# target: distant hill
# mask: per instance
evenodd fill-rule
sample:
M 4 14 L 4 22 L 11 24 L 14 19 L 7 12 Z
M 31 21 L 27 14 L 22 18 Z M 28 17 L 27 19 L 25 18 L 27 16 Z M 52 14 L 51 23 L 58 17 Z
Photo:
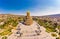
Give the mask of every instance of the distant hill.
M 52 15 L 48 15 L 46 16 L 55 17 L 60 17 L 60 14 L 56 14 Z
M 40 17 L 51 17 L 56 18 L 60 18 L 60 14 L 53 14 L 55 15 L 51 15 L 39 16 Z
M 53 14 L 55 15 L 51 15 L 39 16 L 31 16 L 34 17 L 60 17 L 60 14 Z M 9 14 L 0 14 L 0 18 L 2 16 L 7 16 L 5 15 L 10 16 L 24 16 L 26 15 L 21 15 Z

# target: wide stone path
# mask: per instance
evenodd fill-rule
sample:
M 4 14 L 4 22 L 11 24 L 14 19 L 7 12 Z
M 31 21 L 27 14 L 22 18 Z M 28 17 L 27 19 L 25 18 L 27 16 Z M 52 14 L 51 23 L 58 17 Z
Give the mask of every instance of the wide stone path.
M 50 34 L 45 31 L 45 28 L 36 23 L 35 21 L 31 26 L 27 26 L 20 23 L 17 25 L 20 26 L 21 29 L 20 32 L 23 33 L 21 37 L 20 36 L 16 34 L 17 30 L 13 30 L 13 34 L 8 37 L 8 39 L 56 39 L 50 35 Z M 35 31 L 35 30 L 39 30 L 36 28 L 39 27 L 40 26 L 40 31 L 41 29 L 40 35 L 37 35 Z M 17 28 L 18 28 L 18 27 L 17 26 Z

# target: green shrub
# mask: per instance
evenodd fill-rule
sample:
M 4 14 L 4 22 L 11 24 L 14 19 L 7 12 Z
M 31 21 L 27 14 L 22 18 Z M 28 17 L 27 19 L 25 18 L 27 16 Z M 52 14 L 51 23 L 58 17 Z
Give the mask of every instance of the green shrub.
M 3 39 L 7 39 L 7 37 L 5 36 L 3 37 L 1 38 Z
M 53 33 L 51 34 L 53 37 L 57 37 L 57 35 Z
M 56 39 L 60 39 L 58 36 Z
M 11 32 L 12 34 L 11 29 L 5 29 L 4 31 L 0 33 L 1 36 L 9 35 Z
M 47 27 L 46 30 L 46 32 L 49 32 L 47 33 L 52 32 L 56 32 L 56 30 L 52 28 Z

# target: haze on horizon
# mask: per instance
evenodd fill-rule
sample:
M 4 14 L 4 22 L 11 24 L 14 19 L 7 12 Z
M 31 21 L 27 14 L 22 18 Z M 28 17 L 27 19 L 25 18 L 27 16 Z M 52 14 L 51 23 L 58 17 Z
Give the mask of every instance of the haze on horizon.
M 22 15 L 20 14 L 24 15 L 27 11 L 30 11 L 32 13 L 30 14 L 36 16 L 49 15 L 56 14 L 60 14 L 60 0 L 0 0 L 0 14 L 18 14 Z

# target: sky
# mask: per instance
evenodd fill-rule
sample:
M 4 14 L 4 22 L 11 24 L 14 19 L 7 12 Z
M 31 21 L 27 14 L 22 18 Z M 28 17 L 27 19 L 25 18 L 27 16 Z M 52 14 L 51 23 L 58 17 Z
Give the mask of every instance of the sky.
M 31 15 L 38 16 L 50 15 L 55 14 L 60 14 L 60 0 L 0 0 L 0 14 L 12 14 L 25 15 L 27 11 L 30 11 Z

